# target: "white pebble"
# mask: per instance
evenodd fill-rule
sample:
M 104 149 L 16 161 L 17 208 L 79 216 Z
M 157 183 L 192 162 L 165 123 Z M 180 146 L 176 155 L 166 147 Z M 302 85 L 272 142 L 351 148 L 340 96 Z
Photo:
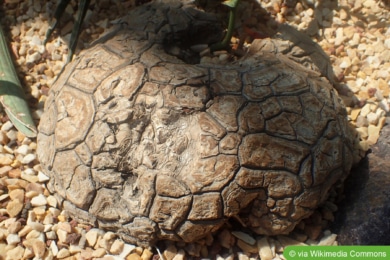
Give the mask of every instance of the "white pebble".
M 378 117 L 379 118 L 386 116 L 386 112 L 381 108 L 380 107 L 376 110 L 375 114 L 376 113 Z
M 21 164 L 28 164 L 35 160 L 36 159 L 36 155 L 34 154 L 26 154 L 28 155 L 24 156 L 21 162 L 23 163 Z
M 368 103 L 364 105 L 360 112 L 360 115 L 365 117 L 371 112 L 370 105 L 369 103 Z
M 18 153 L 22 155 L 27 155 L 31 150 L 28 145 L 21 145 L 21 147 L 20 145 L 16 151 Z
M 1 128 L 2 131 L 6 132 L 12 129 L 13 127 L 13 125 L 11 121 L 8 121 L 4 123 Z
M 38 173 L 38 181 L 41 182 L 45 182 L 49 180 L 50 180 L 50 178 L 42 172 L 40 170 Z
M 382 99 L 379 103 L 379 107 L 383 109 L 384 111 L 389 112 L 390 110 L 389 105 L 386 99 Z
M 58 207 L 57 206 L 57 200 L 54 196 L 50 195 L 47 197 L 47 201 L 48 205 L 54 208 Z
M 12 129 L 8 131 L 6 135 L 7 135 L 7 136 L 10 140 L 15 141 L 17 140 L 17 131 L 14 129 Z
M 32 46 L 38 45 L 37 46 L 42 44 L 42 43 L 38 35 L 34 35 L 31 40 L 30 43 L 31 47 Z
M 370 125 L 371 124 L 376 125 L 378 123 L 378 119 L 379 119 L 377 114 L 373 112 L 371 112 L 367 115 L 367 119 Z
M 137 247 L 134 245 L 128 244 L 124 244 L 124 246 L 122 252 L 119 256 L 120 257 L 122 257 L 123 259 L 127 258 L 125 257 L 131 253 L 129 252 L 131 252 Z
M 33 222 L 29 222 L 28 225 L 33 229 L 39 232 L 43 232 L 44 230 L 44 225 L 38 222 L 37 222 L 31 221 Z
M 37 206 L 42 206 L 47 205 L 47 201 L 46 197 L 42 194 L 40 194 L 36 196 L 31 199 L 31 202 L 32 206 L 36 207 Z
M 47 241 L 48 240 L 53 240 L 57 239 L 57 236 L 55 232 L 54 231 L 50 231 L 45 233 Z
M 342 26 L 341 28 L 340 26 L 337 30 L 336 28 L 336 35 L 335 42 L 335 46 L 339 46 L 340 45 L 344 42 L 344 37 L 345 39 L 344 35 Z
M 329 234 L 327 235 L 326 235 L 322 238 L 318 244 L 320 246 L 327 246 L 332 245 L 335 240 L 336 240 L 337 236 L 336 234 Z
M 66 243 L 67 238 L 68 236 L 68 232 L 64 231 L 66 230 L 58 229 L 56 233 L 58 237 L 58 240 L 62 243 Z
M 35 173 L 34 169 L 30 168 L 28 168 L 23 171 L 23 172 L 28 175 L 36 175 L 36 171 Z
M 58 259 L 60 259 L 70 256 L 70 253 L 68 249 L 64 248 L 62 248 L 62 249 L 58 251 L 57 255 L 56 255 Z
M 350 67 L 351 65 L 351 61 L 347 58 L 343 60 L 339 66 L 340 68 L 345 69 Z
M 57 246 L 55 242 L 56 241 L 52 241 L 50 245 L 50 249 L 53 254 L 53 256 L 57 256 L 58 252 L 59 251 Z
M 8 245 L 15 245 L 19 243 L 21 241 L 19 235 L 17 234 L 9 234 L 6 239 Z
M 358 33 L 354 33 L 354 34 L 351 40 L 348 42 L 351 47 L 355 47 L 359 45 L 357 44 L 359 44 L 361 39 L 360 38 L 360 34 Z
M 45 223 L 45 220 L 49 218 L 46 217 L 49 216 L 51 220 L 52 219 L 53 219 L 51 215 L 52 214 L 47 214 L 45 217 L 44 222 L 43 220 L 44 228 L 44 232 L 50 232 L 52 230 L 53 224 L 51 224 Z M 51 223 L 53 223 L 52 221 Z
M 76 245 L 70 245 L 69 247 L 69 251 L 71 254 L 75 254 L 82 251 L 82 248 L 80 246 Z
M 32 54 L 28 54 L 26 58 L 26 63 L 34 63 L 40 60 L 41 58 L 41 54 L 38 52 L 33 52 Z
M 371 65 L 370 66 L 370 67 L 375 68 L 379 68 L 379 67 L 381 63 L 381 62 L 378 57 L 374 56 L 369 56 L 366 58 L 366 62 Z
M 266 237 L 263 237 L 263 238 L 257 241 L 257 246 L 259 250 L 259 255 L 261 259 L 262 260 L 269 260 L 273 259 L 273 254 L 269 244 Z

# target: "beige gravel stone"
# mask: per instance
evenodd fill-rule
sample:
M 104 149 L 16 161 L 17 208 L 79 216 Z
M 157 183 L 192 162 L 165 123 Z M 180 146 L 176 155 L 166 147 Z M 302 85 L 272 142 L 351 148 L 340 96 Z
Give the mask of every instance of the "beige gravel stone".
M 258 253 L 258 249 L 256 245 L 250 245 L 243 241 L 244 240 L 238 239 L 237 244 L 238 247 L 242 250 L 243 250 L 243 252 L 251 254 L 254 253 Z
M 8 233 L 15 234 L 22 228 L 22 225 L 20 221 L 15 221 L 15 222 L 9 225 L 7 229 Z
M 153 252 L 152 252 L 148 249 L 147 248 L 143 250 L 141 257 L 142 260 L 150 260 L 152 258 L 153 254 Z
M 182 249 L 181 248 L 173 258 L 172 260 L 184 260 L 185 258 L 185 251 Z
M 61 249 L 60 249 L 56 255 L 56 256 L 58 259 L 62 259 L 67 257 L 70 256 L 70 253 L 68 249 L 64 248 L 63 248 Z
M 306 244 L 293 239 L 288 237 L 288 236 L 283 235 L 279 235 L 278 234 L 277 239 L 281 244 L 284 247 L 291 245 L 294 245 L 305 246 Z
M 44 225 L 41 223 L 33 221 L 32 221 L 27 224 L 33 229 L 39 232 L 43 232 L 44 230 Z
M 20 246 L 16 246 L 16 247 L 12 249 L 7 252 L 6 253 L 6 258 L 3 259 L 12 260 L 19 260 L 23 258 L 24 253 L 25 249 L 24 248 Z M 0 249 L 1 251 L 1 247 Z
M 51 242 L 49 247 L 51 252 L 52 252 L 53 256 L 57 256 L 57 255 L 59 251 L 59 250 L 55 241 L 53 241 Z
M 21 177 L 22 179 L 32 183 L 38 182 L 38 177 L 35 175 L 26 174 L 23 170 L 21 173 Z
M 86 238 L 89 245 L 92 247 L 96 244 L 97 241 L 99 236 L 101 236 L 102 232 L 99 230 L 94 228 L 90 230 L 86 233 Z
M 135 246 L 130 244 L 126 244 L 128 243 L 124 244 L 123 249 L 123 250 L 119 256 L 119 257 L 123 259 L 133 251 L 134 248 L 135 250 Z
M 32 242 L 32 249 L 36 258 L 42 258 L 44 255 L 46 250 L 46 246 L 44 242 L 37 239 Z
M 25 248 L 23 256 L 23 259 L 33 259 L 34 257 L 34 251 L 33 253 L 32 248 Z M 46 259 L 50 259 L 51 258 L 48 258 Z M 49 257 L 49 253 L 48 256 Z
M 4 166 L 0 167 L 0 177 L 2 177 L 6 175 L 6 173 L 7 175 L 9 171 L 13 169 L 14 168 L 8 165 L 6 166 Z M 1 133 L 0 131 L 0 135 L 1 137 Z M 1 144 L 1 139 L 0 142 Z
M 126 258 L 126 260 L 142 260 L 142 259 L 139 254 L 135 253 L 133 253 L 129 254 Z
M 357 118 L 360 113 L 361 109 L 357 108 L 355 108 L 351 110 L 350 117 L 351 120 L 356 121 Z
M 22 237 L 26 236 L 30 231 L 31 233 L 32 228 L 33 227 L 31 227 L 27 225 L 23 227 L 18 233 L 19 236 Z
M 112 244 L 110 249 L 109 251 L 111 254 L 118 255 L 123 251 L 124 246 L 124 242 L 122 240 L 116 239 Z
M 45 233 L 47 241 L 48 240 L 54 240 L 58 238 L 55 232 L 53 231 L 49 231 Z
M 59 228 L 56 232 L 58 239 L 60 242 L 65 244 L 67 240 L 68 234 L 69 233 L 64 230 L 60 229 Z
M 64 231 L 68 233 L 71 233 L 72 232 L 72 228 L 69 222 L 61 222 L 57 224 L 57 228 Z
M 45 182 L 49 180 L 50 178 L 42 172 L 40 171 L 39 170 L 37 177 L 38 177 L 38 181 L 41 182 Z
M 13 156 L 7 155 L 0 155 L 0 164 L 4 166 L 5 165 L 10 165 L 13 161 Z
M 261 260 L 270 260 L 274 257 L 271 249 L 267 239 L 268 238 L 264 237 L 262 238 L 257 240 L 257 244 L 258 252 L 259 255 Z
M 238 252 L 237 254 L 238 260 L 250 260 L 250 257 L 246 254 L 242 252 Z
M 17 200 L 12 200 L 12 201 L 8 203 L 6 209 L 7 209 L 7 213 L 11 216 L 9 217 L 14 217 L 18 215 L 22 210 L 24 206 L 24 205 L 21 201 Z
M 92 253 L 92 257 L 102 257 L 106 254 L 106 250 L 103 248 L 99 248 L 97 249 Z
M 47 205 L 47 201 L 45 196 L 42 194 L 40 194 L 36 196 L 31 199 L 31 202 L 32 206 L 36 207 L 39 206 L 43 206 Z
M 251 245 L 255 245 L 256 241 L 254 238 L 246 233 L 239 231 L 232 231 L 231 234 L 237 238 L 242 240 L 248 244 Z
M 40 237 L 41 234 L 42 233 L 36 230 L 31 230 L 26 236 L 27 239 L 36 239 Z
M 6 241 L 8 245 L 14 245 L 18 244 L 21 240 L 19 236 L 16 234 L 8 234 L 6 238 Z
M 0 195 L 0 201 L 3 201 L 9 198 L 9 194 L 2 194 L 4 195 Z
M 331 245 L 336 241 L 337 235 L 335 234 L 329 234 L 327 235 L 322 238 L 321 239 L 318 244 L 320 246 L 327 246 Z
M 54 208 L 57 207 L 57 199 L 53 196 L 51 195 L 47 197 L 47 201 L 48 205 Z

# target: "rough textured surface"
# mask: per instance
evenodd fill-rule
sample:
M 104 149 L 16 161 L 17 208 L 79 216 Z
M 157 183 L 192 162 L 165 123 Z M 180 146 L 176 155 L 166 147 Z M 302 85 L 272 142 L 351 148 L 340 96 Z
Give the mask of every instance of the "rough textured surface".
M 96 224 L 103 228 L 115 230 L 128 242 L 144 244 L 162 239 L 193 241 L 220 227 L 229 217 L 236 217 L 257 233 L 270 235 L 288 233 L 303 218 L 308 216 L 327 196 L 327 192 L 337 180 L 345 178 L 352 164 L 352 139 L 344 106 L 327 80 L 279 54 L 257 47 L 246 57 L 229 65 L 193 65 L 183 62 L 180 58 L 193 61 L 193 55 L 188 56 L 185 43 L 178 44 L 182 49 L 177 56 L 168 54 L 167 42 L 172 43 L 172 39 L 182 39 L 188 31 L 194 32 L 201 31 L 213 22 L 212 18 L 191 8 L 165 5 L 148 5 L 130 12 L 123 30 L 106 37 L 90 49 L 80 54 L 79 58 L 69 65 L 54 85 L 39 126 L 38 153 L 42 165 L 50 178 L 49 189 L 59 197 L 65 208 L 77 219 Z M 269 40 L 267 44 L 276 45 L 282 42 Z
M 390 149 L 389 136 L 390 136 L 389 117 L 387 117 L 387 124 L 382 130 L 377 144 L 372 147 L 372 153 L 356 167 L 352 169 L 350 177 L 346 180 L 345 187 L 345 198 L 339 206 L 340 210 L 337 212 L 335 221 L 333 227 L 339 234 L 339 242 L 344 245 L 386 245 L 390 243 L 390 235 L 389 231 L 390 223 L 389 215 L 390 211 L 390 193 L 389 188 L 390 182 L 389 171 L 390 167 L 389 158 Z

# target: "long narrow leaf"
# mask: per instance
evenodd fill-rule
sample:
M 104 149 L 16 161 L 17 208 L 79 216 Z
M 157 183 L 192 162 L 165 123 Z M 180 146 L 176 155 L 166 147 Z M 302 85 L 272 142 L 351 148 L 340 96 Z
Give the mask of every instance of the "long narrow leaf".
M 0 25 L 0 100 L 8 116 L 16 128 L 21 132 L 28 137 L 36 137 L 37 133 L 37 130 L 31 115 L 27 102 L 26 103 L 24 92 L 18 77 L 13 63 L 11 58 L 3 30 Z

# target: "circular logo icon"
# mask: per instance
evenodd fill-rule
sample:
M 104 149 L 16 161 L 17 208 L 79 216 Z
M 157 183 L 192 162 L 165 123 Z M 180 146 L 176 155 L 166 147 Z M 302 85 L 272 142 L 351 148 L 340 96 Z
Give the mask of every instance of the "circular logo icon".
M 289 253 L 289 256 L 294 257 L 296 256 L 296 251 L 295 250 L 291 250 Z

